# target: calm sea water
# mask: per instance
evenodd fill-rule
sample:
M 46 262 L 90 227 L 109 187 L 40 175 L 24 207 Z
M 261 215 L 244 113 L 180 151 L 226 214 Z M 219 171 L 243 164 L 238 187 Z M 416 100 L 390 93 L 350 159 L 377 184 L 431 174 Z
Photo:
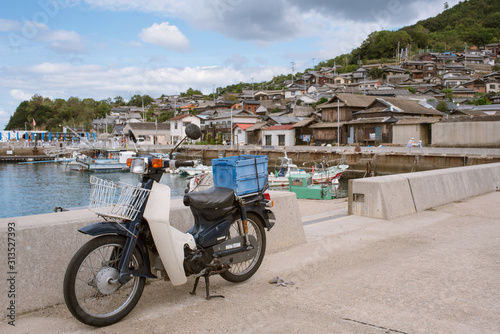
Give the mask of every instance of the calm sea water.
M 82 208 L 88 206 L 90 190 L 89 179 L 91 175 L 116 182 L 119 181 L 133 185 L 137 183 L 140 176 L 126 172 L 108 172 L 94 173 L 71 171 L 64 165 L 56 163 L 36 163 L 32 164 L 0 163 L 0 218 L 4 218 L 54 212 L 55 207 L 70 208 Z M 164 174 L 160 183 L 168 185 L 171 189 L 173 197 L 183 195 L 188 181 L 183 177 L 176 174 Z
M 30 164 L 0 163 L 0 218 L 4 218 L 30 215 L 54 212 L 55 207 L 70 208 L 84 208 L 88 206 L 90 190 L 89 179 L 91 175 L 116 182 L 119 181 L 133 185 L 137 183 L 140 176 L 126 172 L 108 172 L 94 173 L 71 171 L 64 165 L 56 163 L 36 163 Z M 184 194 L 188 180 L 177 174 L 164 174 L 160 182 L 171 187 L 172 197 L 178 197 Z M 347 193 L 347 180 L 341 180 L 339 197 L 345 197 Z

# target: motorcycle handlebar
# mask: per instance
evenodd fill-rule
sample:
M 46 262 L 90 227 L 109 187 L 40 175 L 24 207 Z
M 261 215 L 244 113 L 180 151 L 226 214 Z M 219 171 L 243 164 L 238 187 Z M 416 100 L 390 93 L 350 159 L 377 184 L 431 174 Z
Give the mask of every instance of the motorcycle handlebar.
M 175 162 L 175 167 L 193 167 L 194 165 L 194 161 L 182 161 L 174 160 Z
M 168 167 L 172 168 L 170 169 L 175 169 L 181 167 L 193 167 L 194 165 L 194 161 L 183 161 L 175 160 L 172 160 L 168 161 Z M 166 165 L 165 167 L 167 167 Z

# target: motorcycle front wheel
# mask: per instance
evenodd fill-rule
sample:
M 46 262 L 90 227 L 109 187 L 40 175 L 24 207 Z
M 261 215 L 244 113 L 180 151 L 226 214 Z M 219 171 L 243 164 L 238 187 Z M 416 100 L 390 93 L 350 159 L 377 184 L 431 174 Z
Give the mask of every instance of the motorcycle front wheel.
M 108 235 L 92 239 L 80 248 L 69 263 L 64 280 L 64 296 L 67 307 L 74 317 L 83 323 L 93 326 L 106 326 L 118 322 L 128 314 L 135 306 L 141 297 L 145 283 L 145 277 L 134 277 L 124 285 L 116 281 L 119 275 L 118 264 L 122 255 L 126 239 L 122 236 L 112 236 Z M 135 248 L 129 267 L 138 268 L 144 263 L 140 252 Z
M 232 282 L 241 282 L 246 280 L 253 276 L 260 266 L 264 257 L 266 246 L 266 236 L 263 223 L 260 217 L 252 213 L 248 213 L 247 217 L 248 227 L 248 234 L 253 236 L 257 239 L 257 244 L 253 246 L 257 247 L 257 253 L 252 259 L 239 263 L 231 264 L 231 268 L 227 271 L 220 274 L 225 280 Z M 244 234 L 241 225 L 241 219 L 236 219 L 230 226 L 227 239 L 233 238 Z

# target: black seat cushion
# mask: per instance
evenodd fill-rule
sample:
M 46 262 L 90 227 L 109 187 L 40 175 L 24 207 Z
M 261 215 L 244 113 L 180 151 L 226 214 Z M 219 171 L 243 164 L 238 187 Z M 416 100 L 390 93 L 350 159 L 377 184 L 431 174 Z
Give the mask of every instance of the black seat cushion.
M 225 188 L 213 187 L 214 188 L 209 188 L 203 191 L 195 192 L 191 192 L 184 195 L 183 202 L 185 206 L 189 206 L 200 209 L 212 209 L 229 207 L 233 205 L 235 198 L 234 194 L 234 190 L 229 188 Z

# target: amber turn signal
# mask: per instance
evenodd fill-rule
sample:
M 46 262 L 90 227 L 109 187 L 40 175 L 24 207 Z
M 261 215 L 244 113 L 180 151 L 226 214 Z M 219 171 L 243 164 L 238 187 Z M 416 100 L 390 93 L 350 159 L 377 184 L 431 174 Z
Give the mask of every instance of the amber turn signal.
M 161 159 L 152 159 L 152 168 L 163 168 L 163 160 Z

